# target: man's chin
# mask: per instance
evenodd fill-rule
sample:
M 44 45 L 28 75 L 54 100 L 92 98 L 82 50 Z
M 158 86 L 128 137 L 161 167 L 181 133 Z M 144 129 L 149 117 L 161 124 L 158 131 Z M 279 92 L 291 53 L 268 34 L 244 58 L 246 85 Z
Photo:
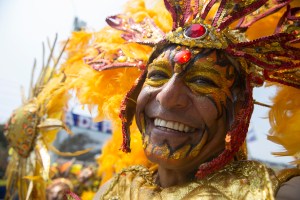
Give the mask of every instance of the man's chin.
M 163 155 L 159 153 L 155 152 L 147 152 L 147 150 L 145 150 L 146 157 L 152 162 L 157 164 L 161 167 L 172 170 L 181 169 L 186 168 L 188 163 L 195 163 L 192 161 L 195 161 L 195 158 L 181 157 L 180 157 L 176 159 L 170 157 L 163 154 Z
M 199 138 L 196 144 L 192 144 L 191 138 L 187 137 L 187 138 L 178 143 L 178 141 L 174 142 L 173 140 L 175 140 L 178 138 L 174 137 L 167 137 L 161 140 L 156 140 L 160 137 L 156 137 L 153 133 L 151 135 L 147 134 L 145 134 L 143 140 L 145 152 L 148 155 L 154 155 L 158 158 L 161 159 L 176 160 L 186 158 L 193 158 L 197 156 L 203 147 L 206 143 L 207 142 L 208 134 L 206 131 L 204 131 L 201 138 Z
M 174 165 L 174 167 L 180 166 L 183 162 L 184 165 L 187 162 L 193 161 L 196 157 L 198 157 L 203 146 L 206 144 L 207 140 L 207 133 L 205 132 L 199 142 L 195 145 L 188 144 L 184 144 L 179 147 L 173 147 L 169 145 L 167 141 L 164 142 L 163 145 L 158 145 L 151 143 L 149 135 L 145 135 L 144 140 L 144 147 L 145 153 L 149 160 L 160 165 Z

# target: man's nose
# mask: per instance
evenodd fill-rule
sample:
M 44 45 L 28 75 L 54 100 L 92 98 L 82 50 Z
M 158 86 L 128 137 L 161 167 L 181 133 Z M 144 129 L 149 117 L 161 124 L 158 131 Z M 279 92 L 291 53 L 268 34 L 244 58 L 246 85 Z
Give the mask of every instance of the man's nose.
M 169 81 L 162 86 L 162 88 L 156 97 L 157 101 L 165 108 L 167 109 L 178 108 L 183 108 L 187 106 L 190 102 L 189 101 L 188 90 L 189 90 L 185 84 L 184 83 L 182 79 L 175 76 L 173 76 Z

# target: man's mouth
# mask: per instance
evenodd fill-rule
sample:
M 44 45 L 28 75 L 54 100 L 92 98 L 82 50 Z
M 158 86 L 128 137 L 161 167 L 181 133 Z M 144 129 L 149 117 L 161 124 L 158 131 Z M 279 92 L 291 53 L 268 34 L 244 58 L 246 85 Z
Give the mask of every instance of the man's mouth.
M 193 127 L 182 122 L 174 121 L 170 121 L 165 119 L 157 118 L 152 118 L 142 115 L 141 118 L 142 126 L 144 131 L 144 135 L 143 144 L 147 154 L 153 154 L 161 158 L 174 160 L 179 159 L 186 157 L 196 157 L 206 143 L 208 134 L 205 130 L 205 125 L 203 128 L 199 128 Z
M 155 118 L 154 121 L 154 125 L 157 127 L 161 127 L 171 129 L 173 130 L 187 133 L 193 132 L 197 129 L 194 128 L 179 122 L 163 120 L 164 119 Z

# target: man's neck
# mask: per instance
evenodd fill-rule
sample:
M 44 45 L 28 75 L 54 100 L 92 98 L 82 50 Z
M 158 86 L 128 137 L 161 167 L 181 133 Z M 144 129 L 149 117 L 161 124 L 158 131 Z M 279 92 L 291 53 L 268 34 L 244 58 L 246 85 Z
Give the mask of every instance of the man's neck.
M 192 172 L 183 171 L 170 169 L 162 168 L 164 167 L 159 166 L 158 171 L 158 176 L 156 182 L 163 188 L 165 188 L 177 185 L 183 184 L 192 180 L 194 176 L 194 173 Z

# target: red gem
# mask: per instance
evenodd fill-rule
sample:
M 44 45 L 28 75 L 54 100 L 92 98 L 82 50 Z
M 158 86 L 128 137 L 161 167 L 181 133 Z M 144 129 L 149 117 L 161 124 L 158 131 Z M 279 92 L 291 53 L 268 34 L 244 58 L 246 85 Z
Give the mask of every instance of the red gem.
M 206 33 L 206 29 L 204 25 L 200 24 L 192 24 L 192 25 L 188 27 L 185 31 L 185 36 L 192 38 L 197 38 L 202 36 Z
M 177 53 L 176 54 L 174 57 L 174 61 L 179 64 L 184 64 L 188 62 L 190 60 L 191 56 L 191 52 L 188 50 L 183 50 Z

